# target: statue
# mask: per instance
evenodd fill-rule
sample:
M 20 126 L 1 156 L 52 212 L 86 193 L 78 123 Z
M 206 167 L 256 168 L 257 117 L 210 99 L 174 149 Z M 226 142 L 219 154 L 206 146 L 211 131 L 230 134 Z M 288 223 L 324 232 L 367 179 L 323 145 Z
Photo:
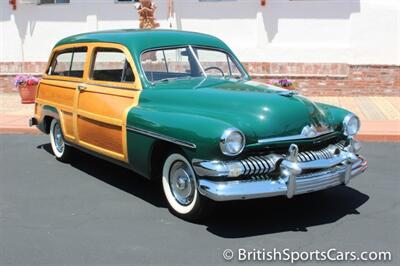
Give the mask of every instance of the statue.
M 148 29 L 157 28 L 161 25 L 160 24 L 156 22 L 154 15 L 156 8 L 157 8 L 155 4 L 150 0 L 140 0 L 140 3 L 136 6 L 140 19 L 140 26 L 139 24 L 140 29 Z

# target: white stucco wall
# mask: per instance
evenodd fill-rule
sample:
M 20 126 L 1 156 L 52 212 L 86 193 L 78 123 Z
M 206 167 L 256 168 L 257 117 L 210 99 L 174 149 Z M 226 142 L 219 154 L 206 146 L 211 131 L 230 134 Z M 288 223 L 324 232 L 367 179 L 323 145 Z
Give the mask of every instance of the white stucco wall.
M 400 64 L 400 0 L 269 0 L 266 7 L 261 7 L 259 0 L 236 0 L 217 2 L 200 2 L 196 0 L 175 0 L 175 10 L 176 14 L 175 27 L 179 29 L 203 32 L 215 35 L 227 42 L 243 61 L 302 62 L 340 62 L 354 64 Z M 71 4 L 42 5 L 18 3 L 17 10 L 13 11 L 7 0 L 0 0 L 0 61 L 47 61 L 51 49 L 58 40 L 66 36 L 87 31 L 138 27 L 138 17 L 133 4 L 117 4 L 112 0 L 70 0 Z M 158 6 L 157 16 L 163 28 L 168 28 L 167 17 L 167 0 L 155 0 Z

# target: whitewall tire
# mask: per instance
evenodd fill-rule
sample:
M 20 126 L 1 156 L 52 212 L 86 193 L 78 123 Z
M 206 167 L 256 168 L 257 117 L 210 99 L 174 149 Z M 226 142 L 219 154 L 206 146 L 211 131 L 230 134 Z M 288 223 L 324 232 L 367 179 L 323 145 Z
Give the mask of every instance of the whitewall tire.
M 54 118 L 51 122 L 50 129 L 50 139 L 52 150 L 56 158 L 61 161 L 67 161 L 69 158 L 71 154 L 72 150 L 72 148 L 66 144 L 62 131 L 61 126 L 59 121 L 55 119 Z
M 199 194 L 196 176 L 190 163 L 184 156 L 179 153 L 173 153 L 166 157 L 162 171 L 162 184 L 165 196 L 171 212 L 180 217 L 187 220 L 197 220 L 204 217 L 211 209 L 211 207 L 208 200 Z

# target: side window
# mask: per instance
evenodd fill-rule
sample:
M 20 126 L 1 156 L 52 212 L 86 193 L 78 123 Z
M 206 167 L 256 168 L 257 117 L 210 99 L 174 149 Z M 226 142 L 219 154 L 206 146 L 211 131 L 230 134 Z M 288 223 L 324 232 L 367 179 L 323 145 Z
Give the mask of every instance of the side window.
M 184 74 L 191 73 L 191 68 L 189 60 L 189 56 L 188 56 L 190 52 L 185 48 L 180 48 L 182 49 L 172 50 L 165 50 L 164 53 L 165 61 L 168 66 L 168 71 L 170 72 L 180 74 L 178 73 Z
M 77 77 L 79 78 L 83 77 L 84 67 L 87 51 L 87 47 L 78 48 L 68 49 L 60 52 L 55 55 L 51 64 L 47 72 L 48 75 L 73 77 Z
M 194 50 L 198 58 L 206 73 L 211 76 L 224 77 L 235 78 L 239 78 L 243 77 L 243 73 L 239 69 L 236 63 L 232 59 L 230 55 L 225 52 L 217 50 L 208 49 L 199 47 L 195 47 Z
M 131 67 L 125 55 L 121 50 L 112 48 L 97 48 L 94 53 L 92 66 L 91 77 L 94 80 L 104 81 L 119 82 L 134 82 L 135 78 Z
M 219 51 L 215 50 L 199 49 L 194 49 L 197 54 L 198 58 L 201 63 L 203 67 L 209 75 L 214 76 L 212 75 L 220 76 L 222 71 L 225 77 L 230 75 L 229 57 L 226 53 Z
M 241 77 L 243 76 L 242 72 L 238 69 L 237 65 L 233 62 L 231 58 L 229 56 L 229 61 L 228 59 L 230 69 L 231 71 L 231 75 L 234 77 Z
M 49 76 L 50 75 L 61 76 L 69 76 L 69 71 L 72 58 L 72 51 L 70 52 L 62 52 L 56 55 L 52 62 L 52 64 L 48 71 Z
M 85 51 L 80 51 L 78 50 L 74 51 L 70 70 L 70 76 L 75 77 L 83 77 L 84 68 L 86 57 L 87 51 L 85 48 Z

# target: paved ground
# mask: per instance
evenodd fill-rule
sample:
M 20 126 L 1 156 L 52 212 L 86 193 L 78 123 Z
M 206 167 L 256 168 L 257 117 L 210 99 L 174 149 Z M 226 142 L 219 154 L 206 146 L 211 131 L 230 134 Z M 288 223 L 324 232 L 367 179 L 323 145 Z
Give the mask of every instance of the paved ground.
M 39 133 L 35 128 L 28 128 L 28 120 L 34 112 L 34 104 L 21 104 L 19 94 L 15 93 L 0 93 L 0 132 L 9 133 Z
M 223 204 L 211 218 L 200 224 L 189 223 L 176 218 L 169 213 L 162 200 L 160 188 L 154 184 L 138 177 L 127 170 L 79 152 L 71 164 L 60 163 L 50 154 L 47 136 L 13 135 L 0 135 L 0 265 L 32 265 L 47 264 L 80 265 L 84 264 L 133 265 L 233 265 L 238 262 L 224 262 L 221 251 L 228 248 L 264 249 L 271 250 L 275 247 L 279 250 L 288 249 L 300 251 L 327 250 L 334 248 L 343 251 L 392 251 L 393 261 L 383 265 L 399 265 L 400 243 L 399 225 L 400 219 L 399 201 L 400 177 L 398 169 L 400 152 L 400 145 L 389 143 L 369 143 L 364 146 L 363 153 L 369 160 L 369 168 L 367 172 L 353 181 L 349 187 L 340 187 L 307 195 L 298 196 L 293 199 L 277 198 Z
M 400 97 L 309 97 L 313 100 L 342 107 L 352 111 L 360 117 L 362 124 L 359 136 L 359 140 L 372 141 L 393 141 L 400 142 Z M 21 104 L 19 95 L 15 93 L 2 93 L 0 96 L 0 133 L 31 133 L 35 134 L 39 133 L 36 129 L 28 127 L 28 120 L 33 114 L 33 104 Z
M 308 97 L 317 102 L 321 102 L 344 108 L 350 110 L 358 116 L 361 120 L 360 139 L 370 141 L 400 141 L 400 97 L 383 97 L 372 96 L 368 97 Z

